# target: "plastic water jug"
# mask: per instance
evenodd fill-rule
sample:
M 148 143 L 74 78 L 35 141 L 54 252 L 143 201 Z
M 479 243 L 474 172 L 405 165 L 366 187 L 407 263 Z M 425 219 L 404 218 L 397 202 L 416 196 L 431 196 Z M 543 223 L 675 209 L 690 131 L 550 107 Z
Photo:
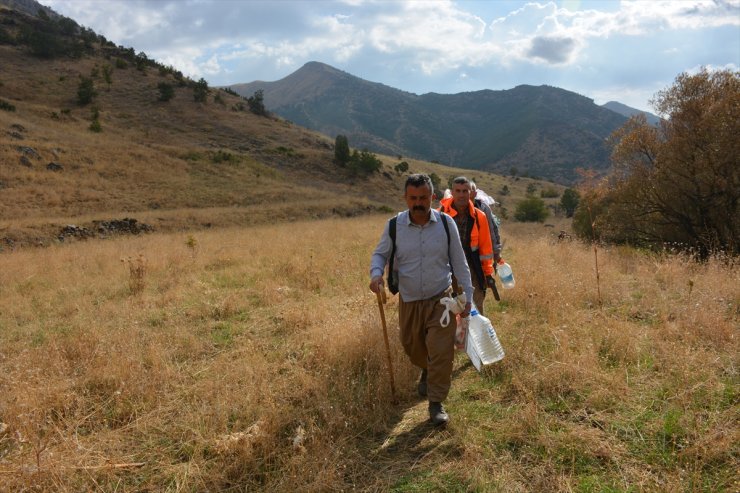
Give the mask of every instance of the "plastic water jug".
M 501 360 L 504 356 L 504 352 L 502 347 L 490 320 L 473 309 L 470 316 L 466 341 L 466 351 L 477 370 L 480 371 L 481 366 L 489 365 Z
M 512 269 L 509 264 L 502 259 L 500 259 L 496 267 L 496 271 L 504 287 L 505 288 L 510 289 L 515 286 L 515 282 Z

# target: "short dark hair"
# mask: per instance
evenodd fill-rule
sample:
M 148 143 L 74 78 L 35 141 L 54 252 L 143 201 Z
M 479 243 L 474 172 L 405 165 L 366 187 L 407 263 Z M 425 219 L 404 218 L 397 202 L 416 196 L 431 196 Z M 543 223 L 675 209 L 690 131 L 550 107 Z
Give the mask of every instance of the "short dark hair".
M 459 176 L 453 179 L 453 184 L 459 184 L 463 185 L 472 183 L 464 176 Z
M 428 175 L 424 174 L 412 174 L 407 177 L 404 188 L 405 192 L 409 186 L 420 187 L 425 185 L 429 187 L 431 195 L 434 193 L 434 188 L 431 179 Z

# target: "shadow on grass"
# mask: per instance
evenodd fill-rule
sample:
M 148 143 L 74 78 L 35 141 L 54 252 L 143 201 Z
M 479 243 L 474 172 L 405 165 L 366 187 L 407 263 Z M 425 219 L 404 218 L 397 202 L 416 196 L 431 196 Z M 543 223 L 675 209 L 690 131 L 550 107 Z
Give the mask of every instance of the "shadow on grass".
M 371 491 L 387 491 L 398 485 L 409 481 L 413 484 L 418 480 L 424 482 L 423 478 L 447 461 L 461 457 L 464 453 L 465 447 L 458 437 L 454 415 L 449 425 L 440 427 L 434 425 L 429 421 L 427 400 L 419 397 L 410 391 L 401 397 L 401 401 L 384 431 L 366 438 L 363 443 L 358 445 L 358 450 L 365 450 L 365 463 L 362 469 L 362 478 L 353 478 L 349 481 L 360 489 Z M 453 386 L 458 375 L 472 366 L 468 360 L 462 364 L 457 364 L 453 372 Z

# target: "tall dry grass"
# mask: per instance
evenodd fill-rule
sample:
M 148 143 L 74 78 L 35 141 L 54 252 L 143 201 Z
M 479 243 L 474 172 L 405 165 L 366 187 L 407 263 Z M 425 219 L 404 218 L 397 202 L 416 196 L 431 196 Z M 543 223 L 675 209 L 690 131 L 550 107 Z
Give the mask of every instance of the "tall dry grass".
M 416 372 L 405 359 L 396 337 L 395 299 L 387 307 L 400 405 L 391 405 L 384 344 L 374 296 L 367 289 L 367 265 L 385 218 L 367 217 L 78 243 L 0 254 L 0 424 L 0 490 L 75 491 L 340 491 L 732 491 L 737 484 L 737 340 L 739 288 L 737 267 L 719 258 L 698 266 L 677 255 L 647 256 L 624 248 L 599 251 L 603 307 L 598 306 L 591 249 L 577 243 L 556 243 L 539 226 L 505 225 L 505 256 L 515 270 L 517 288 L 502 292 L 503 302 L 486 306 L 507 352 L 506 358 L 480 376 L 459 353 L 448 407 L 453 421 L 445 431 L 434 430 L 426 422 L 426 406 L 413 395 Z

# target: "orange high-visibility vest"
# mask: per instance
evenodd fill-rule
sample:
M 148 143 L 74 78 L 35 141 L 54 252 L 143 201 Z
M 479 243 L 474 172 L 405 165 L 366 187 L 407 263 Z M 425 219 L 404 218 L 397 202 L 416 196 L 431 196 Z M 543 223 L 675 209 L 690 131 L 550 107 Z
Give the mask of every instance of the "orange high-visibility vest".
M 468 213 L 474 221 L 470 233 L 470 245 L 463 245 L 464 248 L 469 247 L 472 252 L 477 252 L 482 272 L 484 276 L 492 276 L 494 271 L 493 268 L 493 250 L 487 218 L 484 212 L 479 209 L 475 208 L 472 201 L 468 201 Z M 441 199 L 441 206 L 439 210 L 446 213 L 454 218 L 458 214 L 456 209 L 453 206 L 453 198 Z M 462 237 L 460 241 L 465 241 Z

